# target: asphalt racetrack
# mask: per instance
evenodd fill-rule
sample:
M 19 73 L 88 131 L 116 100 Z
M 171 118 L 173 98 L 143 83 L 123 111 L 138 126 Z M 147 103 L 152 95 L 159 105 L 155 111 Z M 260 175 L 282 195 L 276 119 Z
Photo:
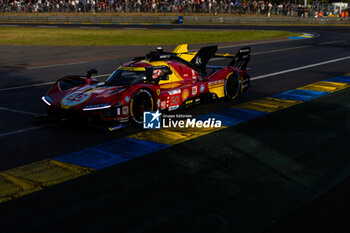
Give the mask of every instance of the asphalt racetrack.
M 0 204 L 0 232 L 206 232 L 349 232 L 349 202 L 344 195 L 349 193 L 349 182 L 345 179 L 350 175 L 349 150 L 349 110 L 350 92 L 346 89 L 336 93 L 203 136 L 121 164 Z M 32 117 L 45 112 L 41 98 L 56 79 L 71 74 L 84 74 L 90 67 L 98 70 L 98 79 L 103 80 L 122 63 L 155 49 L 154 46 L 114 47 L 76 47 L 0 45 L 0 143 L 1 147 L 0 171 L 47 159 L 143 131 L 136 127 L 128 127 L 112 133 L 107 133 L 83 126 L 69 125 L 37 124 Z M 219 45 L 219 53 L 234 53 L 245 43 L 253 49 L 249 66 L 252 80 L 250 89 L 236 102 L 216 102 L 194 107 L 184 112 L 194 115 L 205 114 L 259 98 L 266 97 L 313 83 L 350 73 L 350 27 L 220 26 L 203 26 L 194 26 L 200 30 L 213 29 L 245 29 L 286 30 L 316 34 L 315 38 L 294 40 L 277 40 L 265 42 L 227 43 Z M 156 29 L 185 30 L 192 26 L 104 26 L 109 27 L 148 30 Z M 224 60 L 214 60 L 211 64 L 220 65 Z M 254 156 L 262 150 L 266 158 Z M 164 46 L 165 50 L 171 50 L 175 46 Z M 189 49 L 198 49 L 200 45 L 193 45 Z M 61 25 L 68 28 L 73 25 Z

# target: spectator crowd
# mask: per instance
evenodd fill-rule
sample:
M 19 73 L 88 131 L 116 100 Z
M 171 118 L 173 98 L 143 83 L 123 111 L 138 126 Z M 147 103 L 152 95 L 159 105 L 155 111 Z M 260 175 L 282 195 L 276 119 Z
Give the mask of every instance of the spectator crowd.
M 308 17 L 320 16 L 320 11 L 323 17 L 330 13 L 325 8 L 320 9 L 318 1 L 311 5 L 304 7 L 303 5 L 291 2 L 273 2 L 261 0 L 260 1 L 254 0 L 180 0 L 0 0 L 0 12 L 17 12 L 30 13 L 53 12 L 89 12 L 93 13 L 116 12 L 120 13 L 125 12 L 132 12 L 141 13 L 146 12 L 171 13 L 210 13 L 215 14 L 219 13 L 240 14 L 277 15 Z

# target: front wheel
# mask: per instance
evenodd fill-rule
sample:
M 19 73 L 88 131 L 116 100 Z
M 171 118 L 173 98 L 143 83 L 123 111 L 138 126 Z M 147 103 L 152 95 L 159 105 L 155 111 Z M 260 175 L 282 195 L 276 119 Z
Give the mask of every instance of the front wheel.
M 130 115 L 134 123 L 141 124 L 143 123 L 143 113 L 146 111 L 154 111 L 154 100 L 151 93 L 148 90 L 144 89 L 139 89 L 134 93 L 130 102 Z
M 240 75 L 236 72 L 229 74 L 225 82 L 225 96 L 228 100 L 232 100 L 236 98 L 241 92 L 242 83 L 241 85 L 241 79 Z

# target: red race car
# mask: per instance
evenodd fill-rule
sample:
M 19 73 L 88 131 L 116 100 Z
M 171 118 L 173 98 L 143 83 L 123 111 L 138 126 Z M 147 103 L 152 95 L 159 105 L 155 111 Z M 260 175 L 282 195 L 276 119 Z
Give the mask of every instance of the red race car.
M 203 102 L 210 99 L 225 98 L 232 100 L 236 98 L 249 87 L 250 77 L 245 70 L 250 58 L 250 47 L 241 48 L 236 55 L 226 54 L 217 54 L 217 46 L 202 47 L 198 52 L 189 52 L 185 43 L 176 47 L 173 52 L 164 52 L 161 48 L 149 53 L 144 57 L 137 57 L 115 70 L 104 83 L 90 77 L 98 72 L 94 69 L 89 70 L 87 76 L 67 76 L 57 81 L 42 98 L 46 105 L 48 115 L 60 119 L 75 119 L 92 123 L 104 123 L 108 125 L 114 125 L 114 128 L 122 127 L 127 122 L 143 123 L 143 111 L 171 111 Z M 228 66 L 207 66 L 209 59 L 217 57 L 230 59 Z

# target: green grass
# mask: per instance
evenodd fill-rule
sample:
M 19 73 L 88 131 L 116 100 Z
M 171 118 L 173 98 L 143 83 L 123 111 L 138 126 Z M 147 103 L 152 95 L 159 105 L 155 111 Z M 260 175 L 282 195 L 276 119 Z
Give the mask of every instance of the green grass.
M 0 30 L 0 44 L 35 45 L 51 45 L 74 46 L 100 46 L 123 45 L 173 45 L 183 43 L 193 44 L 212 43 L 240 41 L 257 40 L 283 38 L 298 35 L 295 33 L 280 31 L 194 31 L 190 31 L 186 30 L 182 31 L 172 30 L 110 30 L 88 29 L 67 29 L 45 28 L 10 28 L 2 27 Z

